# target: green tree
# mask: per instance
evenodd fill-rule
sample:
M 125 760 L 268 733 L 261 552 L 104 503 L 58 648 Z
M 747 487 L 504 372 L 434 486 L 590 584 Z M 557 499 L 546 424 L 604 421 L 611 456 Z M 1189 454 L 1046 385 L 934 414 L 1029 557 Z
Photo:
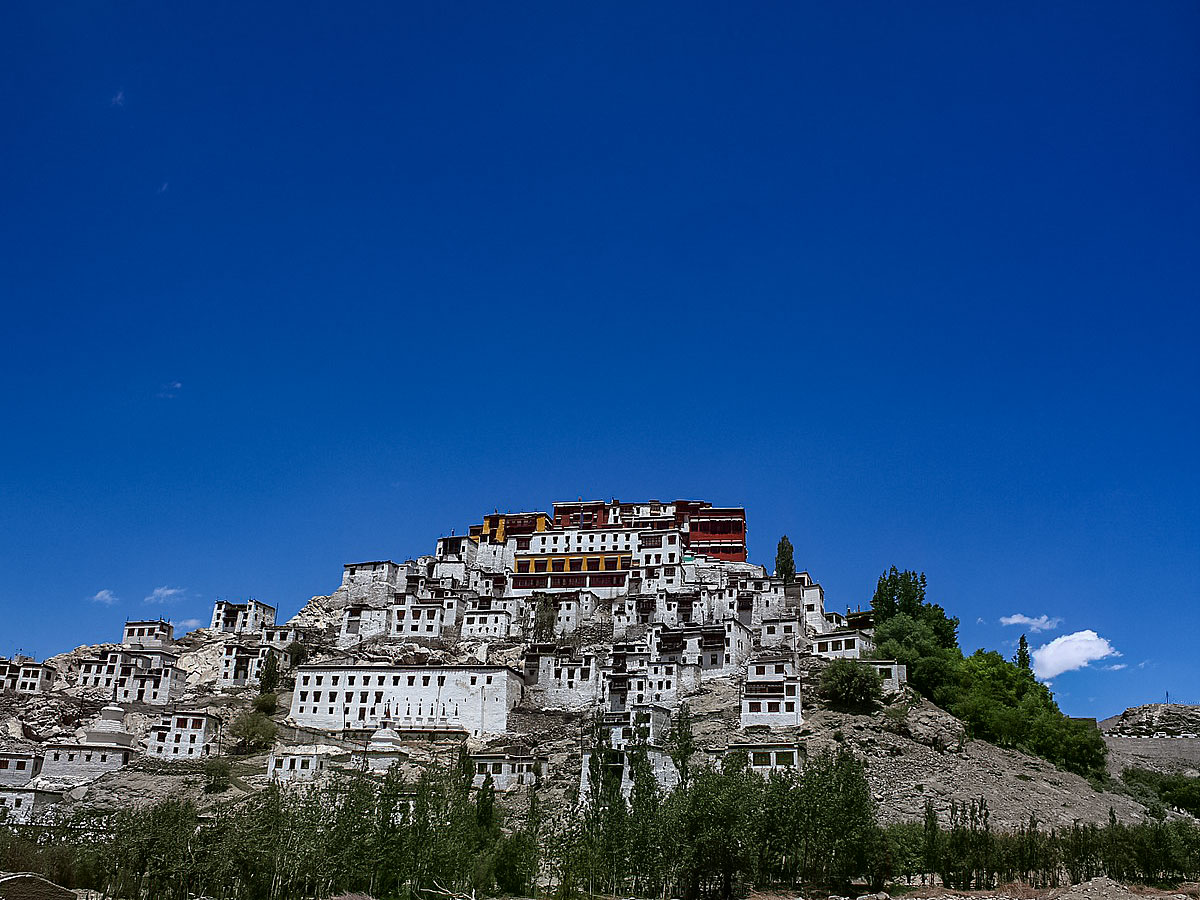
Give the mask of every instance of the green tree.
M 833 709 L 845 712 L 870 712 L 882 699 L 882 681 L 875 669 L 854 659 L 835 659 L 821 673 L 819 690 L 821 695 Z
M 664 738 L 666 749 L 679 774 L 681 783 L 686 789 L 690 772 L 690 761 L 697 749 L 693 731 L 690 709 L 688 704 L 683 702 L 671 726 Z
M 872 602 L 876 627 L 899 615 L 904 615 L 928 625 L 941 648 L 958 648 L 957 629 L 960 623 L 958 618 L 947 616 L 943 607 L 926 601 L 926 576 L 912 571 L 899 572 L 893 565 L 888 572 L 880 576 Z
M 1017 652 L 1015 658 L 1016 665 L 1021 669 L 1028 672 L 1032 672 L 1032 665 L 1028 642 L 1026 637 L 1023 633 L 1020 637 Z
M 259 689 L 261 694 L 272 694 L 278 689 L 280 675 L 278 661 L 274 652 L 269 650 L 260 667 L 259 680 Z
M 795 579 L 796 572 L 795 567 L 793 546 L 787 535 L 783 535 L 778 542 L 775 564 L 775 576 L 783 578 L 785 584 L 791 584 Z
M 234 720 L 228 730 L 230 737 L 236 741 L 234 752 L 243 754 L 269 746 L 275 738 L 276 726 L 267 716 L 253 710 L 244 710 Z
M 274 693 L 260 693 L 252 702 L 252 707 L 255 711 L 267 716 L 273 715 L 277 709 L 277 695 Z
M 204 783 L 204 792 L 209 793 L 217 793 L 227 791 L 231 784 L 232 765 L 227 760 L 217 757 L 210 757 L 205 762 L 203 767 Z

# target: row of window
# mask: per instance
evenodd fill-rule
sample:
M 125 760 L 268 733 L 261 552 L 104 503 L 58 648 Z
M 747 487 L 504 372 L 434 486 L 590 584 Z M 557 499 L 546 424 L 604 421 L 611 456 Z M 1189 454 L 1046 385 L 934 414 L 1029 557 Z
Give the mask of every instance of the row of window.
M 748 712 L 753 713 L 760 713 L 764 711 L 762 701 L 748 701 Z M 779 701 L 767 701 L 766 713 L 779 713 L 781 710 Z M 783 711 L 787 713 L 795 713 L 795 701 L 785 701 Z
M 311 676 L 306 674 L 301 676 L 301 684 L 310 685 L 310 677 L 317 686 L 323 685 L 324 675 Z M 401 677 L 406 677 L 408 686 L 415 685 L 416 674 L 406 676 L 392 675 L 392 686 L 399 686 L 401 682 Z M 346 677 L 346 685 L 351 686 L 355 685 L 357 676 L 352 674 Z M 338 686 L 341 676 L 333 674 L 330 678 L 331 685 Z M 370 685 L 371 675 L 362 675 L 362 686 L 366 687 Z M 376 685 L 381 686 L 385 685 L 385 675 L 376 675 Z M 429 686 L 432 675 L 421 676 L 423 686 Z M 445 675 L 437 675 L 437 683 L 440 686 L 445 684 Z M 475 686 L 479 675 L 472 674 L 470 678 L 470 685 Z M 492 684 L 493 676 L 487 674 L 485 684 Z

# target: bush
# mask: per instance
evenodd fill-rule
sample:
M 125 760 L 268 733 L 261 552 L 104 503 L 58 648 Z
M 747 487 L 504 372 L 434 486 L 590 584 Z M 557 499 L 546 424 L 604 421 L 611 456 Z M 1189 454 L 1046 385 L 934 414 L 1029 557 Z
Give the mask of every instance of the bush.
M 871 667 L 852 659 L 837 659 L 830 663 L 821 675 L 819 691 L 821 695 L 833 709 L 845 712 L 870 712 L 882 699 L 882 682 L 877 672 Z
M 254 700 L 251 707 L 257 712 L 267 716 L 273 715 L 276 711 L 277 707 L 277 695 L 274 693 L 260 693 Z
M 216 757 L 211 757 L 204 762 L 203 773 L 205 781 L 203 790 L 207 793 L 219 793 L 228 790 L 231 784 L 231 778 L 232 766 L 227 760 Z
M 276 724 L 260 712 L 245 709 L 234 721 L 229 728 L 229 736 L 236 740 L 235 753 L 246 753 L 269 746 L 274 739 L 276 732 Z

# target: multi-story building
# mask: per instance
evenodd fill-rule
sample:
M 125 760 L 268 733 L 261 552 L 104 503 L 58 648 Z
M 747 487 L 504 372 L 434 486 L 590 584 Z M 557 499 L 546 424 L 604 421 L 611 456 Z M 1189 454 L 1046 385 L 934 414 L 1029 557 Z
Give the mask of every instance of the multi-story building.
M 475 737 L 506 733 L 509 712 L 523 697 L 523 679 L 518 671 L 502 666 L 305 665 L 298 668 L 290 715 L 296 725 L 333 731 L 374 729 L 389 721 L 399 729 L 460 729 Z
M 220 723 L 219 718 L 203 711 L 179 710 L 163 714 L 158 724 L 151 726 L 147 735 L 146 755 L 152 758 L 173 761 L 201 759 L 215 752 Z
M 754 659 L 748 665 L 742 689 L 740 722 L 741 726 L 796 727 L 802 724 L 802 719 L 800 678 L 797 673 L 794 656 L 767 656 Z
M 675 528 L 682 531 L 686 545 L 693 554 L 701 554 L 728 561 L 742 562 L 746 561 L 746 518 L 744 508 L 717 508 L 705 501 L 678 500 L 668 503 L 653 500 L 633 503 L 621 503 L 615 500 L 609 501 L 573 501 L 554 504 L 553 522 L 557 528 L 606 529 L 618 528 L 649 529 Z
M 268 656 L 274 655 L 280 670 L 291 668 L 293 663 L 289 650 L 255 640 L 248 640 L 229 643 L 225 645 L 218 682 L 222 688 L 233 689 L 258 684 L 263 666 Z
M 152 649 L 161 649 L 169 646 L 174 642 L 173 631 L 173 624 L 164 620 L 130 620 L 126 621 L 123 632 L 122 642 L 126 647 Z
M 601 694 L 601 674 L 596 655 L 549 643 L 527 645 L 524 663 L 524 680 L 532 703 L 540 707 L 576 709 L 587 707 L 599 701 Z
M 185 675 L 177 666 L 178 656 L 161 650 L 114 649 L 106 652 L 103 657 L 82 660 L 78 680 L 79 686 L 105 689 L 115 701 L 126 703 L 145 703 L 153 705 L 164 705 L 176 699 L 182 692 L 185 685 Z
M 18 693 L 43 693 L 52 689 L 57 673 L 54 667 L 46 663 L 38 663 L 28 656 L 16 655 L 12 660 L 0 658 L 0 690 Z
M 753 646 L 753 633 L 737 619 L 727 619 L 723 622 L 707 625 L 688 625 L 673 629 L 661 624 L 650 625 L 648 636 L 652 660 L 674 662 L 695 665 L 705 672 L 740 669 Z
M 276 611 L 275 607 L 250 598 L 246 603 L 235 603 L 219 600 L 215 603 L 210 629 L 226 633 L 239 634 L 259 634 L 264 628 L 275 624 Z

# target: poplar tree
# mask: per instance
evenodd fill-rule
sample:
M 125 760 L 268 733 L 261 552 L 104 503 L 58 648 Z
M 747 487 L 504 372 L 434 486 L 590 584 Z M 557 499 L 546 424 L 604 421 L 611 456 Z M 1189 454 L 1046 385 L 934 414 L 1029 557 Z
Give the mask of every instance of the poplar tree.
M 1032 670 L 1031 657 L 1026 636 L 1022 634 L 1019 640 L 1015 661 L 1018 667 L 1027 672 Z
M 794 548 L 787 535 L 783 535 L 778 542 L 775 566 L 775 573 L 777 577 L 782 577 L 785 584 L 791 584 L 795 579 Z

